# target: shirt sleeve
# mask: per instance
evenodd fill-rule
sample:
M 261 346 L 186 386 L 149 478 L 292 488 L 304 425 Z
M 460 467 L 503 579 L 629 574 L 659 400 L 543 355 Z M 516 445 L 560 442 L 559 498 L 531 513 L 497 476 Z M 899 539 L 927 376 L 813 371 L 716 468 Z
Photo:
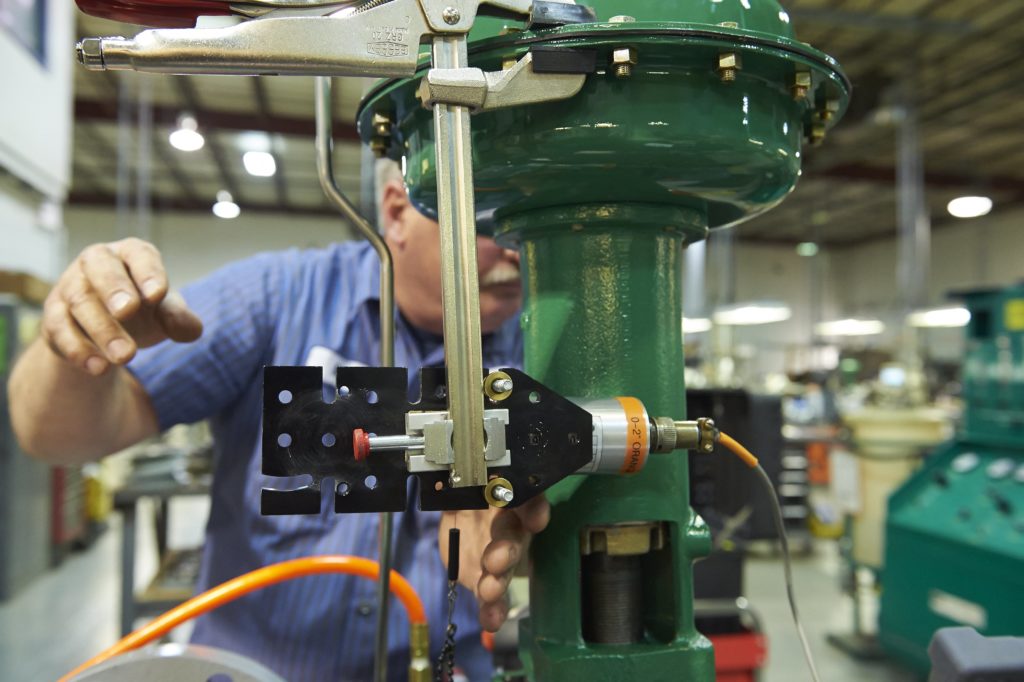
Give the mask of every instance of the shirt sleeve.
M 139 352 L 128 366 L 149 395 L 162 430 L 181 423 L 192 423 L 214 415 L 241 396 L 244 390 L 259 380 L 259 370 L 272 359 L 275 332 L 281 309 L 285 257 L 281 254 L 263 254 L 229 265 L 184 288 L 182 294 L 189 306 L 202 320 L 204 327 L 202 337 L 194 343 L 182 344 L 166 341 Z

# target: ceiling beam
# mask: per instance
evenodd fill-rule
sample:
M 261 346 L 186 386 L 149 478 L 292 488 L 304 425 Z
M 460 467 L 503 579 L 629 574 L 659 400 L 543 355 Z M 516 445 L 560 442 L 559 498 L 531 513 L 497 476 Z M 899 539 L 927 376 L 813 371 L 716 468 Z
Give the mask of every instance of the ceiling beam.
M 257 213 L 278 213 L 299 216 L 330 218 L 343 222 L 337 211 L 329 207 L 307 207 L 285 206 L 275 203 L 255 203 L 247 202 L 242 205 L 243 211 Z M 211 213 L 211 202 L 203 200 L 194 201 L 176 197 L 153 195 L 152 200 L 153 212 Z M 66 201 L 70 207 L 91 207 L 116 208 L 116 195 L 97 192 L 72 192 Z
M 303 118 L 268 114 L 264 116 L 257 114 L 223 111 L 198 107 L 193 113 L 201 129 L 231 131 L 260 131 L 285 135 L 313 138 L 315 134 L 315 121 L 313 117 Z M 94 100 L 79 98 L 74 102 L 74 115 L 77 120 L 84 121 L 117 123 L 117 101 Z M 351 122 L 334 120 L 334 140 L 360 141 L 355 125 Z M 174 121 L 182 112 L 182 108 L 153 104 L 154 120 Z
M 989 190 L 1010 192 L 1017 195 L 1024 186 L 1024 179 L 1008 176 L 963 175 L 931 171 L 925 171 L 925 183 L 928 187 L 942 189 L 963 189 L 981 186 Z M 892 167 L 882 167 L 859 163 L 844 163 L 835 166 L 809 169 L 805 172 L 805 177 L 850 180 L 883 184 L 895 187 L 896 179 L 896 169 Z

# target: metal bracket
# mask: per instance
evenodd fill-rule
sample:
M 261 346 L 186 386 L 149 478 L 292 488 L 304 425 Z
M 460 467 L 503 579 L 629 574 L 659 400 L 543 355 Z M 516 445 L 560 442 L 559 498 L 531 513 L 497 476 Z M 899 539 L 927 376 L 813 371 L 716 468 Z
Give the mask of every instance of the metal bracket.
M 496 72 L 485 72 L 477 68 L 445 69 L 430 69 L 422 80 L 418 93 L 424 107 L 429 108 L 438 103 L 471 107 L 475 111 L 486 111 L 522 105 L 566 99 L 576 95 L 582 88 L 586 79 L 586 73 L 570 73 L 538 72 L 534 67 L 534 55 L 529 51 L 509 69 Z
M 409 471 L 415 473 L 426 471 L 447 471 L 455 461 L 452 444 L 453 424 L 447 412 L 409 412 L 406 416 L 406 435 L 414 438 L 421 433 L 424 443 L 421 452 L 407 451 L 406 458 Z M 508 410 L 502 409 L 484 410 L 485 451 L 484 457 L 489 467 L 500 466 L 509 466 L 511 462 L 510 452 L 506 447 L 506 427 L 509 422 Z
M 421 510 L 486 509 L 485 486 L 451 487 L 447 465 L 429 464 L 422 454 L 423 471 L 412 471 L 401 452 L 376 452 L 360 461 L 354 456 L 353 433 L 357 428 L 381 436 L 407 436 L 406 415 L 415 423 L 417 411 L 446 415 L 446 373 L 441 367 L 420 371 L 421 396 L 418 402 L 409 403 L 407 370 L 400 368 L 338 367 L 336 385 L 347 388 L 331 403 L 324 402 L 322 370 L 316 367 L 268 367 L 264 369 L 262 474 L 274 477 L 310 476 L 311 484 L 284 490 L 263 488 L 261 502 L 262 514 L 315 514 L 321 511 L 321 489 L 330 480 L 336 512 L 403 511 L 407 506 L 408 476 L 418 478 Z M 488 443 L 502 459 L 487 459 L 488 475 L 507 479 L 516 496 L 509 506 L 518 506 L 584 466 L 592 457 L 592 418 L 588 412 L 517 370 L 505 369 L 516 387 L 500 406 L 485 411 L 486 421 L 491 420 Z

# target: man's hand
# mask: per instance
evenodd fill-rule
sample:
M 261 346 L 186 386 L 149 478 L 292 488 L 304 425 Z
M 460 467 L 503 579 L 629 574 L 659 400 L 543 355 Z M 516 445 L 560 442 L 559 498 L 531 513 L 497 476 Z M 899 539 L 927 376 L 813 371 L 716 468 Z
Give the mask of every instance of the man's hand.
M 447 564 L 448 552 L 448 530 L 454 526 L 460 529 L 460 583 L 474 593 L 478 600 L 480 623 L 484 629 L 493 632 L 498 630 L 507 617 L 508 605 L 505 595 L 516 568 L 525 556 L 531 535 L 540 532 L 547 526 L 551 509 L 545 497 L 541 495 L 514 509 L 496 509 L 450 512 L 443 513 L 439 533 L 439 542 L 442 560 Z
M 74 366 L 94 375 L 101 375 L 112 365 L 124 365 L 134 356 L 138 348 L 145 348 L 168 338 L 181 342 L 195 341 L 202 334 L 202 323 L 176 292 L 169 292 L 168 279 L 159 253 L 153 245 L 135 238 L 89 246 L 69 265 L 46 300 L 43 312 L 42 337 L 51 350 Z

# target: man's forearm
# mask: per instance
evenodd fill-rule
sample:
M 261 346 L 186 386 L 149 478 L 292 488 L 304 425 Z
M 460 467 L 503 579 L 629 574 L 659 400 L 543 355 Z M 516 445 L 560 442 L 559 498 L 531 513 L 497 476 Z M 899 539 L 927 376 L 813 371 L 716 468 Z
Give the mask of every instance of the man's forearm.
M 158 431 L 156 416 L 144 391 L 132 375 L 122 367 L 112 366 L 101 376 L 92 376 L 74 367 L 51 351 L 40 339 L 29 346 L 14 368 L 8 386 L 11 420 L 15 433 L 25 450 L 35 456 L 55 464 L 73 464 L 92 460 L 128 446 Z

